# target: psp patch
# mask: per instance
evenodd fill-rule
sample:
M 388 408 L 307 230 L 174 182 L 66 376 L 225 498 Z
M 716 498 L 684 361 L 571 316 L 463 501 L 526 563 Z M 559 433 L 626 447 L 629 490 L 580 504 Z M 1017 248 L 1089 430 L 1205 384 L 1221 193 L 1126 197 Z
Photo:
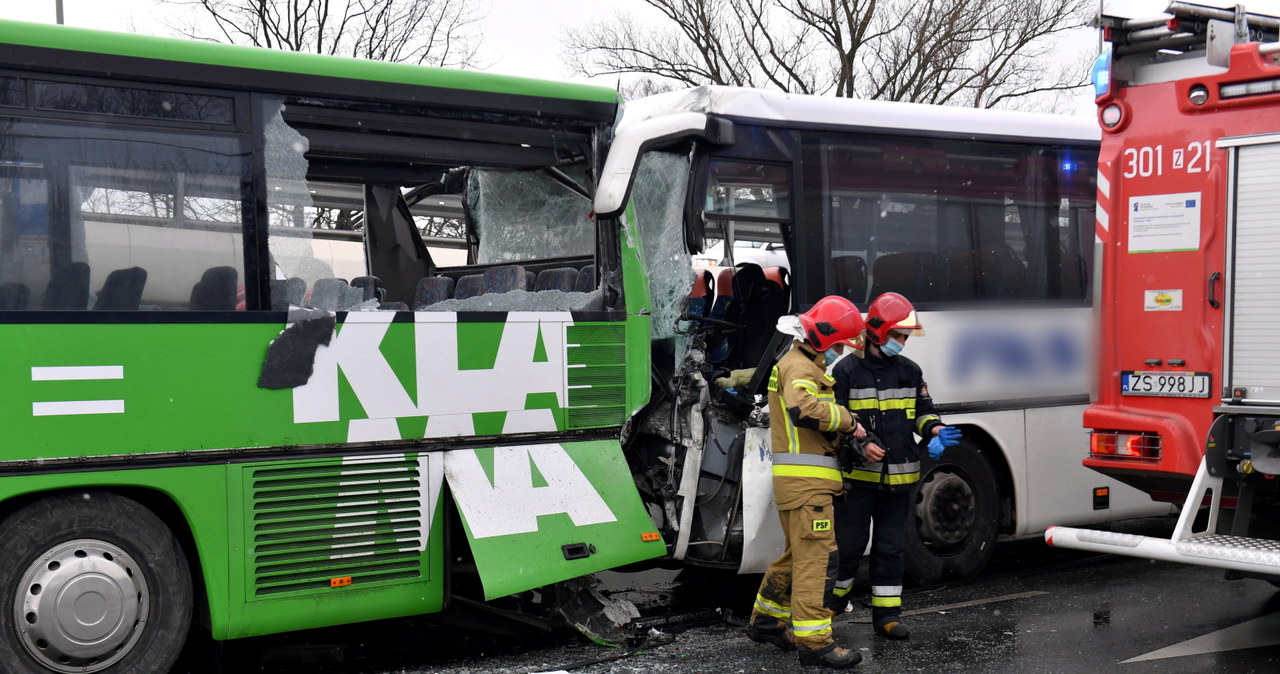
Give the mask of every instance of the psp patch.
M 812 525 L 812 530 L 815 532 L 822 532 L 829 531 L 832 525 L 830 519 L 823 519 L 821 520 L 813 520 Z

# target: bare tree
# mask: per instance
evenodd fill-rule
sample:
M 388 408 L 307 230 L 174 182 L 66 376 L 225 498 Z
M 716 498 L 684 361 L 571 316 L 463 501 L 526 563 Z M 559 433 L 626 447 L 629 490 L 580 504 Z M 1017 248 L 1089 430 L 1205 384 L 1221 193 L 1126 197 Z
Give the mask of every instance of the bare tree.
M 1054 53 L 1058 37 L 1085 24 L 1094 6 L 1092 0 L 644 0 L 662 19 L 645 23 L 623 14 L 563 33 L 562 40 L 569 66 L 580 75 L 635 74 L 683 85 L 722 84 L 769 88 L 798 93 L 984 107 L 1029 107 L 1058 93 L 1087 85 L 1086 69 L 1076 68 L 1079 60 Z
M 294 51 L 447 67 L 477 66 L 478 39 L 476 32 L 479 17 L 469 3 L 453 0 L 163 0 L 170 4 L 203 10 L 196 14 L 210 21 L 170 27 L 191 38 Z

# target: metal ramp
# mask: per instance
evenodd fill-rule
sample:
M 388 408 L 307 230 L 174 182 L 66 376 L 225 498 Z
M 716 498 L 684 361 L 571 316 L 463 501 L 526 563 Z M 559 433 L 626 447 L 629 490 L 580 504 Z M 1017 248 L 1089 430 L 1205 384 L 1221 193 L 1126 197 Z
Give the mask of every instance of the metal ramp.
M 1217 534 L 1223 478 L 1210 476 L 1203 459 L 1171 539 L 1067 527 L 1049 527 L 1045 533 L 1046 544 L 1056 547 L 1146 558 L 1268 575 L 1280 575 L 1280 540 L 1273 540 Z M 1209 518 L 1202 532 L 1192 530 L 1196 517 L 1207 496 L 1209 500 Z

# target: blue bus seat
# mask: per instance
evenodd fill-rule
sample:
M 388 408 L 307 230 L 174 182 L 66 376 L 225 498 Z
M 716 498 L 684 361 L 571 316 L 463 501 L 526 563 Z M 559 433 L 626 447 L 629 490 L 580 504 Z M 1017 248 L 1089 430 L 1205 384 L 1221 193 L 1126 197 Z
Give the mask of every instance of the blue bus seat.
M 88 310 L 89 297 L 90 271 L 89 265 L 83 261 L 54 266 L 42 303 L 44 310 Z
M 569 267 L 556 268 L 546 269 L 538 273 L 533 287 L 533 291 L 554 290 L 559 290 L 563 292 L 573 292 L 579 271 L 575 268 Z
M 99 291 L 94 306 L 94 310 L 117 310 L 134 311 L 139 309 L 147 277 L 146 269 L 135 267 L 113 270 L 105 280 L 103 286 Z
M 574 286 L 574 291 L 588 293 L 592 292 L 597 289 L 596 274 L 596 268 L 594 264 L 589 264 L 581 269 L 578 273 Z
M 202 275 L 201 279 L 193 286 L 189 306 L 190 310 L 234 310 L 237 304 L 236 289 L 238 278 L 238 271 L 232 266 L 219 266 L 207 269 Z
M 492 268 L 485 270 L 482 278 L 483 294 L 491 294 L 522 290 L 526 291 L 530 289 L 530 279 L 523 266 L 519 265 L 507 265 Z
M 472 297 L 478 296 L 484 293 L 483 274 L 470 274 L 459 278 L 456 283 L 454 294 L 454 299 L 468 299 Z
M 415 310 L 420 310 L 427 306 L 450 299 L 454 292 L 455 282 L 453 278 L 445 276 L 431 276 L 420 279 L 416 288 L 413 303 Z
M 14 282 L 0 284 L 0 310 L 23 310 L 28 307 L 30 292 L 29 288 L 25 284 Z

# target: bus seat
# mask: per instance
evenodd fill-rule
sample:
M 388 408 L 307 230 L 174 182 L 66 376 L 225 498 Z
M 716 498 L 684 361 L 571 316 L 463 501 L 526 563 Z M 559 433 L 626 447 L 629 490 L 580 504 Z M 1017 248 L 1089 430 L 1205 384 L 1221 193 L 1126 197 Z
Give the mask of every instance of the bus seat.
M 717 273 L 715 281 L 716 296 L 712 303 L 710 317 L 719 320 L 723 320 L 726 312 L 733 298 L 733 279 L 736 272 L 736 268 L 724 268 Z
M 65 265 L 58 265 L 53 268 L 43 301 L 43 308 L 49 310 L 68 309 L 73 310 L 83 310 L 88 308 L 90 268 L 88 264 L 83 262 L 73 262 Z
M 724 362 L 725 366 L 734 369 L 754 367 L 758 364 L 775 332 L 777 321 L 789 309 L 790 295 L 786 287 L 786 274 L 782 268 L 770 278 L 770 273 L 753 263 L 738 264 L 733 280 L 733 299 L 725 316 L 725 320 L 743 327 L 728 334 L 731 346 L 730 352 Z
M 0 284 L 0 310 L 23 310 L 28 307 L 30 292 L 28 287 L 22 283 L 12 282 Z
M 968 250 L 950 252 L 947 256 L 947 276 L 948 300 L 970 300 L 975 299 L 979 296 L 978 287 L 978 258 L 977 251 Z
M 546 269 L 538 273 L 533 287 L 533 291 L 556 290 L 564 292 L 572 292 L 579 273 L 577 269 L 570 267 Z
M 274 279 L 270 280 L 271 306 L 272 311 L 287 311 L 290 306 L 300 306 L 306 293 L 306 283 L 303 279 L 296 277 L 285 279 Z
M 472 297 L 478 296 L 484 293 L 483 278 L 483 274 L 473 274 L 460 277 L 457 281 L 454 294 L 454 299 L 468 299 Z
M 1083 256 L 1076 254 L 1063 254 L 1059 262 L 1058 275 L 1060 280 L 1059 293 L 1058 297 L 1069 299 L 1083 299 L 1085 295 L 1086 283 L 1086 268 Z
M 146 269 L 135 267 L 114 270 L 107 276 L 102 287 L 99 291 L 94 306 L 94 310 L 120 310 L 131 311 L 138 310 L 147 277 Z
M 352 279 L 350 286 L 361 289 L 362 293 L 362 301 L 366 301 L 374 299 L 381 301 L 385 300 L 386 294 L 386 290 L 379 278 L 375 276 L 361 276 Z
M 979 276 L 982 286 L 984 297 L 990 299 L 1006 299 L 1019 298 L 1023 296 L 1026 272 L 1024 264 L 1014 251 L 1006 247 L 982 250 L 980 254 Z
M 365 294 L 363 289 L 349 285 L 344 282 L 342 285 L 338 286 L 338 301 L 337 310 L 342 311 L 347 310 L 358 309 L 366 300 L 364 298 Z
M 193 286 L 189 306 L 193 310 L 234 310 L 237 304 L 236 289 L 238 278 L 238 271 L 232 266 L 218 266 L 205 270 L 200 280 Z
M 725 320 L 733 300 L 735 268 L 724 268 L 717 273 L 715 283 L 716 295 L 710 309 L 709 318 L 717 320 Z M 731 345 L 727 336 L 727 332 L 721 327 L 715 327 L 708 341 L 709 348 L 708 361 L 712 363 L 723 363 L 728 357 L 731 350 Z
M 836 294 L 847 298 L 860 306 L 867 300 L 867 266 L 863 257 L 856 255 L 843 255 L 832 259 Z
M 768 267 L 763 269 L 764 275 L 766 279 L 775 283 L 777 287 L 785 291 L 789 289 L 789 270 L 785 267 Z
M 574 290 L 578 292 L 589 293 L 597 289 L 596 274 L 596 268 L 594 264 L 588 264 L 579 271 L 574 286 Z
M 526 279 L 525 290 L 533 290 L 536 284 L 537 274 L 530 270 L 526 270 L 525 273 Z
M 689 316 L 705 316 L 714 297 L 715 282 L 710 270 L 695 270 L 694 282 L 689 297 L 688 310 Z
M 884 292 L 891 291 L 897 292 L 907 297 L 911 302 L 922 302 L 943 299 L 947 297 L 945 270 L 937 254 L 926 251 L 913 251 L 887 254 L 877 258 L 872 265 L 872 285 L 871 294 L 873 298 Z
M 345 280 L 337 278 L 323 278 L 315 281 L 311 294 L 310 301 L 311 307 L 323 311 L 337 311 L 342 300 L 342 288 L 349 287 Z
M 482 278 L 483 294 L 493 294 L 521 290 L 526 291 L 530 289 L 529 278 L 523 266 L 519 265 L 507 265 L 492 268 L 485 270 Z
M 453 278 L 445 276 L 431 276 L 420 279 L 416 288 L 414 298 L 414 309 L 419 310 L 425 307 L 451 298 L 454 292 L 455 282 Z

